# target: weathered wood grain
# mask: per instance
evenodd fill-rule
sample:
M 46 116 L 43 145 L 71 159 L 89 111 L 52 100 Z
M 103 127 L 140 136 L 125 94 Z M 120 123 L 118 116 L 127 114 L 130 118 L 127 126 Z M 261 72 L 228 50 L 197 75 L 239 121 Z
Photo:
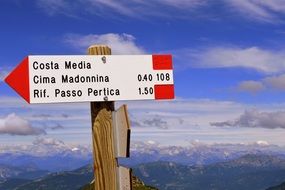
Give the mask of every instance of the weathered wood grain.
M 95 190 L 116 190 L 117 183 L 117 161 L 115 157 L 114 144 L 113 128 L 112 123 L 112 111 L 114 111 L 114 102 L 91 102 L 91 112 L 92 128 L 93 150 L 94 163 L 95 179 Z M 88 55 L 111 55 L 111 49 L 106 46 L 96 45 L 88 48 Z

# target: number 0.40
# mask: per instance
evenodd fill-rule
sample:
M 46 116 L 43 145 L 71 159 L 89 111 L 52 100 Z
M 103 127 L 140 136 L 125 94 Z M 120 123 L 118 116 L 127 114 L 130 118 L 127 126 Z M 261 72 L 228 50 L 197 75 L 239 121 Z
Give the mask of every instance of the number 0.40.
M 138 76 L 138 80 L 139 82 L 146 81 L 152 81 L 153 77 L 151 74 L 145 74 L 143 75 L 139 74 Z

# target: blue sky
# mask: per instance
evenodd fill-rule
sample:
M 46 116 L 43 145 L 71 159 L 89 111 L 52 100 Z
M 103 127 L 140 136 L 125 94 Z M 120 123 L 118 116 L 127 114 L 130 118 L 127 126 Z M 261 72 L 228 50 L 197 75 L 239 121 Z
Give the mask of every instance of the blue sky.
M 196 140 L 207 143 L 241 143 L 264 142 L 284 146 L 283 137 L 285 126 L 284 92 L 285 88 L 285 3 L 279 0 L 261 2 L 257 0 L 161 0 L 149 1 L 133 0 L 129 1 L 101 0 L 78 0 L 74 1 L 60 0 L 34 0 L 28 1 L 12 0 L 1 2 L 0 11 L 1 34 L 0 75 L 1 80 L 27 55 L 50 54 L 86 54 L 87 47 L 92 44 L 108 44 L 112 49 L 114 54 L 139 54 L 170 53 L 174 56 L 176 101 L 170 102 L 128 102 L 133 128 L 132 140 L 145 141 L 157 141 L 163 144 L 171 144 L 168 140 L 170 136 L 173 144 L 186 145 L 189 141 Z M 37 137 L 49 137 L 62 140 L 67 143 L 91 143 L 90 131 L 89 104 L 53 105 L 29 106 L 24 103 L 14 91 L 3 82 L 0 82 L 0 143 L 5 144 L 30 143 Z

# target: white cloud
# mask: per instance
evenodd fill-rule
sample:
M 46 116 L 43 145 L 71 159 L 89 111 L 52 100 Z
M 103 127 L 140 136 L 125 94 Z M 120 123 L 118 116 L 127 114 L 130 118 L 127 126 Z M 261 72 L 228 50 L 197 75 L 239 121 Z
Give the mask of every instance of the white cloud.
M 111 10 L 122 15 L 128 16 L 137 17 L 136 11 L 135 10 L 130 8 L 130 6 L 126 6 L 125 3 L 126 3 L 125 1 L 107 0 L 87 0 L 86 2 L 90 5 L 90 9 L 88 10 L 100 10 L 100 8 L 103 9 Z M 129 1 L 129 3 L 132 3 L 132 1 Z M 101 14 L 103 14 L 102 11 Z
M 198 112 L 202 112 L 206 113 L 213 112 L 219 112 L 216 110 L 219 110 L 223 112 L 225 110 L 231 110 L 235 112 L 246 106 L 237 102 L 229 101 L 217 101 L 209 99 L 175 99 L 177 100 L 167 101 L 133 101 L 123 102 L 117 103 L 117 107 L 124 103 L 127 103 L 130 110 L 137 111 L 159 112 L 161 111 L 166 112 L 171 112 L 179 114 L 179 115 L 188 112 L 194 113 L 192 112 L 195 110 Z
M 239 91 L 243 91 L 252 93 L 256 93 L 261 91 L 264 90 L 272 89 L 275 90 L 279 90 L 284 91 L 285 89 L 285 74 L 283 74 L 279 75 L 266 77 L 257 81 L 244 81 L 240 82 L 236 88 Z
M 75 15 L 79 16 L 85 15 L 81 12 L 97 15 L 104 17 L 110 17 L 116 19 L 118 19 L 117 15 L 130 17 L 134 18 L 145 19 L 148 17 L 166 17 L 168 18 L 179 17 L 182 15 L 186 15 L 191 10 L 205 5 L 207 1 L 205 0 L 162 0 L 147 1 L 139 0 L 122 0 L 118 1 L 114 0 L 79 0 L 75 1 L 59 0 L 37 0 L 37 5 L 42 9 L 49 15 L 62 14 L 74 17 Z M 170 11 L 176 14 L 169 14 Z M 180 13 L 182 9 L 184 12 Z
M 137 127 L 154 127 L 160 129 L 168 129 L 168 123 L 158 115 L 154 116 L 150 118 L 146 118 L 142 120 L 131 120 L 131 122 L 132 126 Z
M 242 91 L 249 92 L 254 94 L 261 91 L 265 89 L 265 88 L 262 82 L 254 81 L 244 81 L 240 83 L 239 84 L 237 88 L 238 91 Z
M 72 46 L 73 47 L 81 50 L 82 51 L 87 51 L 87 49 L 90 45 L 94 44 L 107 45 L 112 49 L 112 54 L 145 54 L 145 50 L 141 47 L 136 44 L 135 41 L 135 37 L 129 34 L 125 34 L 125 33 L 121 34 L 109 33 L 107 34 L 103 34 L 99 35 L 95 34 L 84 35 L 74 34 L 69 34 L 65 35 L 64 40 L 65 43 Z
M 263 21 L 271 21 L 274 17 L 269 10 L 265 9 L 265 7 L 261 5 L 263 4 L 258 3 L 253 0 L 237 0 L 239 1 L 234 0 L 230 0 L 229 2 L 232 6 L 234 8 L 238 11 L 240 11 L 241 15 L 243 14 L 250 18 L 257 19 Z
M 182 57 L 179 59 L 189 60 L 193 60 L 190 62 L 185 62 L 188 64 L 183 66 L 185 67 L 190 66 L 194 67 L 217 68 L 221 68 L 238 67 L 251 69 L 268 74 L 273 73 L 279 73 L 285 71 L 285 54 L 283 50 L 277 51 L 262 49 L 258 47 L 238 48 L 240 47 L 214 47 L 212 48 L 208 48 L 197 51 L 189 49 L 179 50 L 175 53 L 177 57 Z
M 285 4 L 283 0 L 270 0 L 266 1 L 254 0 L 219 0 L 215 1 L 203 0 L 155 0 L 151 1 L 137 0 L 122 0 L 118 1 L 114 0 L 79 0 L 75 1 L 61 0 L 37 0 L 37 5 L 47 14 L 51 16 L 58 14 L 61 14 L 72 17 L 86 17 L 86 14 L 91 15 L 98 15 L 105 18 L 122 19 L 117 15 L 127 17 L 143 19 L 154 18 L 177 18 L 190 19 L 196 16 L 201 17 L 211 13 L 205 11 L 204 7 L 211 8 L 218 3 L 222 5 L 220 10 L 230 14 L 227 15 L 233 16 L 232 12 L 236 13 L 236 16 L 255 21 L 269 23 L 277 23 L 282 22 L 281 16 L 285 15 Z M 215 17 L 218 17 L 214 11 Z M 213 16 L 207 18 L 213 19 Z
M 11 114 L 4 118 L 0 119 L 0 134 L 19 135 L 25 135 L 23 136 L 30 135 L 38 135 L 47 133 L 43 130 L 43 129 L 31 127 L 33 126 L 26 120 L 20 117 L 15 114 Z
M 264 79 L 263 80 L 264 83 L 270 87 L 274 89 L 281 90 L 285 90 L 285 74 L 282 74 L 282 75 L 267 77 Z
M 67 16 L 71 16 L 73 17 L 75 16 L 74 12 L 75 10 L 72 3 L 65 0 L 37 0 L 37 6 L 42 9 L 45 13 L 51 16 L 58 14 L 62 14 Z
M 192 8 L 202 6 L 206 4 L 208 2 L 205 0 L 157 0 L 157 2 L 174 7 L 180 8 L 181 9 Z
M 63 141 L 56 139 L 48 137 L 39 137 L 41 138 L 37 138 L 33 143 L 33 144 L 38 146 L 42 145 L 51 146 L 65 146 L 65 143 Z
M 122 19 L 122 16 L 141 19 L 166 18 L 168 19 L 175 18 L 189 19 L 197 17 L 205 17 L 209 19 L 218 18 L 219 14 L 216 12 L 209 12 L 208 9 L 211 8 L 219 11 L 223 11 L 229 15 L 241 17 L 253 21 L 268 23 L 278 23 L 283 22 L 281 18 L 285 13 L 285 4 L 283 0 L 270 0 L 266 1 L 254 0 L 219 0 L 215 1 L 205 0 L 155 0 L 151 1 L 139 0 L 122 0 L 118 1 L 114 0 L 79 0 L 75 1 L 61 0 L 37 0 L 37 6 L 43 10 L 47 14 L 51 16 L 58 14 L 61 14 L 72 17 L 84 17 L 94 15 L 115 19 Z M 217 3 L 221 5 L 219 10 L 215 7 Z M 211 16 L 206 16 L 210 14 L 214 14 Z M 232 14 L 234 11 L 235 15 Z
M 156 141 L 164 145 L 183 145 L 191 139 L 198 139 L 202 142 L 213 143 L 220 143 L 227 142 L 238 143 L 262 140 L 275 144 L 284 145 L 284 138 L 280 134 L 284 133 L 284 129 L 280 128 L 272 130 L 267 128 L 233 127 L 229 128 L 219 127 L 213 127 L 208 124 L 213 121 L 235 121 L 238 116 L 242 115 L 245 109 L 250 110 L 256 107 L 261 112 L 283 112 L 285 103 L 279 102 L 275 104 L 246 104 L 230 101 L 218 101 L 207 99 L 192 99 L 186 100 L 180 99 L 172 101 L 138 101 L 116 102 L 116 108 L 125 102 L 128 106 L 130 119 L 139 123 L 142 127 L 132 125 L 132 138 L 141 141 Z M 24 118 L 40 127 L 43 122 L 49 126 L 53 126 L 58 123 L 65 127 L 61 130 L 52 130 L 46 127 L 49 137 L 55 138 L 59 138 L 63 141 L 70 144 L 90 144 L 90 133 L 90 108 L 89 104 L 71 104 L 29 105 L 17 98 L 0 97 L 0 114 L 5 115 L 9 113 L 16 112 Z M 4 135 L 0 139 L 0 144 L 30 142 L 32 137 L 18 138 Z M 64 116 L 61 114 L 68 114 L 68 117 Z M 158 121 L 153 119 L 158 117 Z M 150 121 L 145 123 L 143 121 Z
M 233 9 L 238 11 L 239 12 L 241 16 L 243 16 L 248 19 L 257 20 L 257 21 L 273 23 L 281 21 L 280 20 L 279 16 L 280 14 L 284 15 L 285 13 L 285 2 L 282 0 L 271 0 L 267 1 L 253 0 L 225 0 L 225 2 L 229 4 Z
M 247 110 L 238 118 L 239 119 L 220 122 L 211 122 L 210 124 L 213 126 L 224 127 L 222 126 L 237 127 L 241 127 L 258 128 L 256 127 L 266 128 L 270 129 L 281 128 L 285 129 L 285 111 L 271 112 L 261 112 L 255 109 L 251 109 L 253 110 Z

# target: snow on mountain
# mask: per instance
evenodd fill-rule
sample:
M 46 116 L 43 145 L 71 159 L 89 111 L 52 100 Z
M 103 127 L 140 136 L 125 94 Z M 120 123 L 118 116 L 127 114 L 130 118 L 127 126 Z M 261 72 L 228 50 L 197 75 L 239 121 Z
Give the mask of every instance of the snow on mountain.
M 47 138 L 38 138 L 30 145 L 5 146 L 0 146 L 0 154 L 7 153 L 15 154 L 19 155 L 23 154 L 27 155 L 34 156 L 42 157 L 55 155 L 59 154 L 63 156 L 67 156 L 71 154 L 74 154 L 74 156 L 85 157 L 89 157 L 91 153 L 91 147 L 89 146 L 77 145 L 70 145 L 66 144 L 62 141 L 57 139 L 51 138 L 45 137 Z
M 0 147 L 0 164 L 4 164 L 12 166 L 19 166 L 34 165 L 40 169 L 45 170 L 53 171 L 57 171 L 70 170 L 75 169 L 89 163 L 92 158 L 91 149 L 89 146 L 77 145 L 68 145 L 61 141 L 56 139 L 50 138 L 38 138 L 30 145 L 6 146 Z
M 198 141 L 192 141 L 189 145 L 185 147 L 179 146 L 161 146 L 160 144 L 153 142 L 133 142 L 131 149 L 131 158 L 127 160 L 123 160 L 122 163 L 129 165 L 134 165 L 142 163 L 158 161 L 167 161 L 179 163 L 189 165 L 201 165 L 215 163 L 219 162 L 233 159 L 249 154 L 259 154 L 276 155 L 285 158 L 285 147 L 275 146 L 277 145 L 271 145 L 267 142 L 263 141 L 259 141 L 251 143 L 245 144 L 208 144 L 202 143 Z
M 120 159 L 120 162 L 125 165 L 133 166 L 138 164 L 157 161 L 166 161 L 189 165 L 201 165 L 215 163 L 229 160 L 237 158 L 247 154 L 263 154 L 280 156 L 285 158 L 285 148 L 270 144 L 264 141 L 259 141 L 246 144 L 206 144 L 195 140 L 190 142 L 188 146 L 163 146 L 154 141 L 149 141 L 143 142 L 133 141 L 131 144 L 131 157 Z M 74 145 L 66 144 L 62 141 L 55 139 L 45 137 L 47 138 L 38 138 L 30 145 L 24 145 L 0 147 L 0 164 L 4 164 L 16 166 L 34 165 L 40 169 L 52 171 L 72 170 L 85 164 L 92 163 L 92 146 Z

